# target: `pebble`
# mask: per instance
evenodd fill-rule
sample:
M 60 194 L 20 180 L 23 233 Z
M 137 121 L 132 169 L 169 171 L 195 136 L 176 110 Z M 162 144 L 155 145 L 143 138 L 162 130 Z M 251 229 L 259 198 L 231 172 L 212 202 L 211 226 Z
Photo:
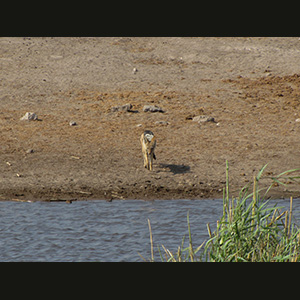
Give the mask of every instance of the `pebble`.
M 50 55 L 50 58 L 54 60 L 59 60 L 63 58 L 63 56 L 59 55 Z
M 212 122 L 216 122 L 214 118 L 210 116 L 202 115 L 197 116 L 193 117 L 192 121 L 199 122 L 197 123 Z
M 169 122 L 165 121 L 157 121 L 156 120 L 155 125 L 162 125 L 166 126 L 169 125 Z
M 133 68 L 133 74 L 137 73 L 138 72 L 137 68 Z
M 69 124 L 71 126 L 76 126 L 78 124 L 74 121 L 70 121 Z
M 111 108 L 111 111 L 114 112 L 124 111 L 125 112 L 130 112 L 132 107 L 132 105 L 130 104 L 126 104 L 124 105 L 116 106 Z
M 299 118 L 294 121 L 296 122 L 300 122 L 300 118 Z
M 145 112 L 160 112 L 164 113 L 165 111 L 161 108 L 155 105 L 144 105 L 143 110 Z
M 27 154 L 34 153 L 34 150 L 33 149 L 30 149 L 26 150 L 26 152 Z
M 31 121 L 38 120 L 38 117 L 35 113 L 31 112 L 26 112 L 26 114 L 21 118 L 20 119 L 20 120 L 24 120 Z

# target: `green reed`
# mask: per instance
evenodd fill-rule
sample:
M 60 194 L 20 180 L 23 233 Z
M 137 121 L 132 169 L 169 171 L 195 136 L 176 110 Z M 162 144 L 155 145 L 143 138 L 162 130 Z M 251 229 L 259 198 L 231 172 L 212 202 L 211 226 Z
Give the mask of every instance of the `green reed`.
M 300 260 L 300 229 L 292 222 L 293 198 L 290 198 L 290 206 L 289 210 L 283 210 L 283 207 L 276 206 L 268 207 L 269 201 L 265 199 L 267 194 L 275 183 L 283 184 L 284 179 L 296 181 L 300 176 L 289 176 L 300 169 L 295 169 L 284 172 L 275 177 L 271 177 L 272 183 L 267 189 L 259 189 L 259 182 L 267 165 L 264 166 L 254 178 L 252 187 L 248 185 L 241 189 L 238 197 L 230 199 L 229 192 L 229 168 L 227 160 L 226 162 L 226 185 L 223 191 L 223 212 L 221 218 L 217 222 L 217 229 L 213 232 L 211 231 L 210 224 L 206 224 L 209 238 L 196 248 L 193 245 L 192 237 L 189 219 L 189 214 L 187 214 L 187 219 L 189 238 L 189 242 L 188 247 L 183 248 L 184 242 L 184 237 L 181 245 L 174 254 L 162 244 L 162 251 L 158 245 L 158 251 L 162 261 L 171 261 L 176 262 L 187 261 L 232 262 L 269 262 L 290 261 L 292 262 Z M 148 220 L 150 234 L 151 252 L 151 257 L 150 261 L 154 261 L 154 248 L 150 220 Z

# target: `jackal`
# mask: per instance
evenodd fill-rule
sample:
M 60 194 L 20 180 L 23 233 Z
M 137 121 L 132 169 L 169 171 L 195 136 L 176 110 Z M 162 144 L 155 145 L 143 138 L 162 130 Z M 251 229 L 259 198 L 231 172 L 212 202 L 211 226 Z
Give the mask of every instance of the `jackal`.
M 152 164 L 153 166 L 153 158 L 156 159 L 155 153 L 154 152 L 156 145 L 156 139 L 153 133 L 149 130 L 145 130 L 140 139 L 142 147 L 142 151 L 144 159 L 144 167 L 148 169 L 148 170 L 152 170 L 153 169 Z

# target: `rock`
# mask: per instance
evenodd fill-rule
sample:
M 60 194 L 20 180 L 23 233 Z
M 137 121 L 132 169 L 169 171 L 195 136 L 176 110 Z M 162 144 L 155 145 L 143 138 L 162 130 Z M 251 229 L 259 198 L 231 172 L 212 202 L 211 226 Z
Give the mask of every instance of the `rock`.
M 157 121 L 156 120 L 155 125 L 162 125 L 166 126 L 169 125 L 169 122 L 165 121 Z
M 116 106 L 111 108 L 111 112 L 117 112 L 121 111 L 126 112 L 130 112 L 132 107 L 132 105 L 130 104 L 124 104 L 126 105 Z
M 31 121 L 38 120 L 38 117 L 35 113 L 31 112 L 26 112 L 26 114 L 21 118 L 20 119 L 20 120 L 24 120 Z
M 76 126 L 78 124 L 74 121 L 70 121 L 69 124 L 71 126 Z
M 300 118 L 299 118 L 294 121 L 296 122 L 300 122 Z
M 34 153 L 34 150 L 33 149 L 30 149 L 26 150 L 26 152 L 27 154 Z
M 193 117 L 192 121 L 198 122 L 199 123 L 210 122 L 214 122 L 216 123 L 215 119 L 213 117 L 204 115 L 201 115 Z
M 133 74 L 137 73 L 138 72 L 137 68 L 133 68 Z
M 144 105 L 143 110 L 145 112 L 160 112 L 164 113 L 165 111 L 161 108 L 155 105 Z
M 63 56 L 59 55 L 50 55 L 50 58 L 54 60 L 59 60 L 63 58 Z

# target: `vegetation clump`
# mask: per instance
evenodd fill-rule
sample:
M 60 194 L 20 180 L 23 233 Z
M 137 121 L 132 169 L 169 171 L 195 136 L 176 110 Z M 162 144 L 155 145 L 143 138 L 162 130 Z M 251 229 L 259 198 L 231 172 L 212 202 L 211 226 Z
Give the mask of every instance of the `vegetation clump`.
M 290 209 L 283 211 L 283 207 L 277 207 L 277 205 L 269 206 L 269 201 L 265 199 L 267 194 L 274 184 L 284 184 L 281 180 L 285 178 L 296 181 L 300 176 L 289 176 L 300 169 L 295 169 L 284 172 L 275 177 L 272 177 L 272 184 L 265 190 L 259 189 L 258 185 L 266 165 L 260 171 L 253 181 L 253 187 L 249 193 L 250 186 L 245 186 L 240 192 L 238 197 L 230 199 L 229 194 L 229 180 L 228 163 L 226 160 L 226 185 L 223 191 L 223 212 L 221 218 L 217 222 L 217 226 L 216 231 L 212 232 L 209 224 L 207 224 L 209 239 L 205 241 L 197 248 L 193 247 L 192 237 L 188 213 L 187 218 L 189 237 L 189 243 L 188 247 L 183 249 L 184 239 L 175 254 L 162 245 L 163 252 L 158 245 L 158 250 L 162 261 L 172 261 L 176 262 L 187 261 L 232 262 L 295 262 L 300 260 L 300 228 L 292 222 L 293 198 L 290 198 Z M 151 253 L 151 257 L 150 261 L 154 261 L 154 252 L 152 234 L 150 221 L 148 221 L 150 233 Z

